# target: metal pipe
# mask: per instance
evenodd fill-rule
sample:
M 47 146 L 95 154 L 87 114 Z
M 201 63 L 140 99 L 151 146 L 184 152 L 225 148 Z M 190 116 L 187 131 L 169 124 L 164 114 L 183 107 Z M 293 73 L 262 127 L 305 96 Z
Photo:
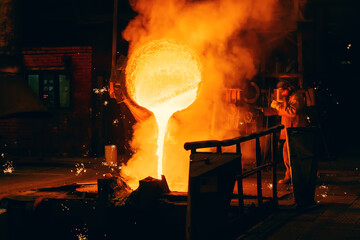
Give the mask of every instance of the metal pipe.
M 277 155 L 278 147 L 277 149 L 278 140 L 276 135 L 275 132 L 273 132 L 271 138 L 271 149 L 272 155 L 273 169 L 273 197 L 274 205 L 276 206 L 278 205 L 277 186 Z
M 239 213 L 242 214 L 244 213 L 244 203 L 243 186 L 243 178 L 241 177 L 242 173 L 242 162 L 241 151 L 241 147 L 240 143 L 237 143 L 236 146 L 236 153 L 240 155 L 240 157 L 238 163 L 238 170 L 239 176 L 236 177 L 237 184 L 239 207 Z
M 111 70 L 113 71 L 115 70 L 116 62 L 117 43 L 117 30 L 118 12 L 118 0 L 114 0 L 113 20 L 113 28 L 112 45 L 112 66 Z
M 258 201 L 258 205 L 259 207 L 262 206 L 263 201 L 262 196 L 262 176 L 261 171 L 257 171 L 257 189 Z M 259 137 L 257 137 L 255 142 L 256 144 L 256 167 L 262 166 L 261 165 L 261 154 L 260 141 Z
M 283 125 L 279 125 L 259 132 L 243 136 L 225 140 L 221 141 L 215 140 L 202 141 L 192 142 L 188 142 L 184 144 L 185 151 L 186 150 L 194 150 L 195 153 L 197 148 L 201 148 L 222 147 L 230 146 L 239 143 L 243 142 L 270 134 L 270 133 L 275 132 L 284 128 L 284 126 Z

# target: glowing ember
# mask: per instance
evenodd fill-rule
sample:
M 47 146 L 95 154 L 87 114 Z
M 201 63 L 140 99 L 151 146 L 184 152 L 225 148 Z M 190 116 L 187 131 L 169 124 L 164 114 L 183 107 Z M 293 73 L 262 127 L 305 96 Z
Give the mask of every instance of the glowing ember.
M 13 173 L 15 169 L 14 170 L 13 161 L 7 161 L 3 164 L 4 170 L 2 171 L 6 174 L 10 174 Z
M 87 171 L 84 164 L 82 163 L 76 163 L 75 165 L 76 171 L 75 169 L 75 175 L 78 176 L 82 174 L 82 173 L 86 173 Z M 69 170 L 72 172 L 74 172 L 73 170 Z
M 88 238 L 88 229 L 85 227 L 81 228 L 76 228 L 73 230 L 78 240 L 87 240 Z M 84 225 L 86 225 L 85 223 Z
M 162 171 L 162 165 L 163 147 L 167 123 L 174 112 L 187 108 L 196 98 L 198 86 L 201 80 L 201 73 L 199 64 L 193 52 L 188 47 L 181 45 L 169 40 L 155 40 L 144 45 L 136 49 L 130 57 L 126 70 L 126 84 L 130 97 L 138 104 L 148 109 L 154 113 L 158 127 L 158 137 L 157 141 L 158 147 L 157 151 L 158 161 L 157 177 L 161 179 Z
M 97 94 L 101 95 L 108 91 L 109 90 L 105 87 L 101 88 L 102 89 L 98 88 L 94 88 L 93 90 L 95 94 Z

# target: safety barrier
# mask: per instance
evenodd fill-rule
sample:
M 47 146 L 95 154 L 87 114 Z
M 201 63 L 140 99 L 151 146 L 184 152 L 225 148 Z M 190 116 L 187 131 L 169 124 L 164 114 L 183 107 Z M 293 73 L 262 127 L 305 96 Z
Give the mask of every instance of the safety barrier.
M 277 185 L 277 148 L 279 132 L 284 126 L 280 125 L 265 130 L 247 135 L 221 141 L 215 140 L 192 142 L 185 143 L 184 148 L 191 151 L 190 163 L 187 222 L 187 239 L 198 239 L 200 235 L 203 236 L 208 229 L 219 227 L 217 225 L 222 224 L 220 220 L 225 215 L 224 210 L 231 199 L 235 180 L 237 181 L 239 212 L 244 214 L 244 202 L 243 179 L 254 174 L 257 174 L 257 203 L 260 208 L 263 204 L 262 181 L 262 170 L 269 168 L 273 168 L 272 181 L 272 201 L 275 207 L 278 205 Z M 242 162 L 241 143 L 252 140 L 255 139 L 256 159 L 256 166 L 249 170 L 243 171 L 242 166 Z M 271 159 L 263 164 L 261 160 L 261 154 L 260 137 L 271 135 Z M 234 153 L 223 152 L 223 147 L 228 147 L 236 145 L 236 149 Z M 206 152 L 197 150 L 206 148 L 216 148 L 216 151 Z M 208 209 L 211 209 L 212 213 L 208 215 Z M 214 209 L 214 205 L 218 206 L 219 210 Z M 214 236 L 211 232 L 207 236 Z

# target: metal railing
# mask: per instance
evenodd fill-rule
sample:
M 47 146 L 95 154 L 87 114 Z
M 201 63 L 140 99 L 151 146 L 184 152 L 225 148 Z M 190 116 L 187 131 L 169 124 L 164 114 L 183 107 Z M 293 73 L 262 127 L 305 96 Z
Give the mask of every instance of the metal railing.
M 205 152 L 197 152 L 198 149 L 205 148 L 216 148 L 216 153 L 222 153 L 222 147 L 236 146 L 236 154 L 239 154 L 239 158 L 240 163 L 238 164 L 239 168 L 236 176 L 238 191 L 239 209 L 241 213 L 244 212 L 244 206 L 243 179 L 253 174 L 257 174 L 257 199 L 259 207 L 263 205 L 262 182 L 262 170 L 271 167 L 273 168 L 272 181 L 272 196 L 274 205 L 278 206 L 277 185 L 277 153 L 278 135 L 279 131 L 285 127 L 283 125 L 279 125 L 265 130 L 247 135 L 221 141 L 215 140 L 192 142 L 188 142 L 183 145 L 186 150 L 191 150 L 191 154 L 202 154 Z M 248 141 L 255 139 L 256 157 L 256 167 L 253 168 L 244 172 L 243 173 L 242 164 L 241 143 Z M 261 163 L 261 153 L 260 138 L 267 135 L 271 135 L 271 161 L 264 164 Z

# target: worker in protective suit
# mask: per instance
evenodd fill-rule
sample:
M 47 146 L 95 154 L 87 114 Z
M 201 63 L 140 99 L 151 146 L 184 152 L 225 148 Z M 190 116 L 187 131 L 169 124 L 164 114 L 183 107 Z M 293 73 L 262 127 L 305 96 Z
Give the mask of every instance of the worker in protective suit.
M 280 99 L 273 100 L 271 104 L 271 111 L 264 111 L 264 114 L 268 116 L 276 114 L 281 116 L 281 122 L 284 126 L 284 129 L 282 129 L 280 135 L 280 139 L 285 140 L 283 147 L 283 157 L 284 163 L 286 170 L 284 178 L 279 181 L 279 183 L 288 184 L 291 182 L 290 160 L 289 156 L 287 136 L 286 129 L 290 127 L 307 127 L 308 123 L 305 112 L 305 101 L 303 95 L 296 91 L 296 88 L 285 79 L 281 79 L 276 86 L 280 94 Z

